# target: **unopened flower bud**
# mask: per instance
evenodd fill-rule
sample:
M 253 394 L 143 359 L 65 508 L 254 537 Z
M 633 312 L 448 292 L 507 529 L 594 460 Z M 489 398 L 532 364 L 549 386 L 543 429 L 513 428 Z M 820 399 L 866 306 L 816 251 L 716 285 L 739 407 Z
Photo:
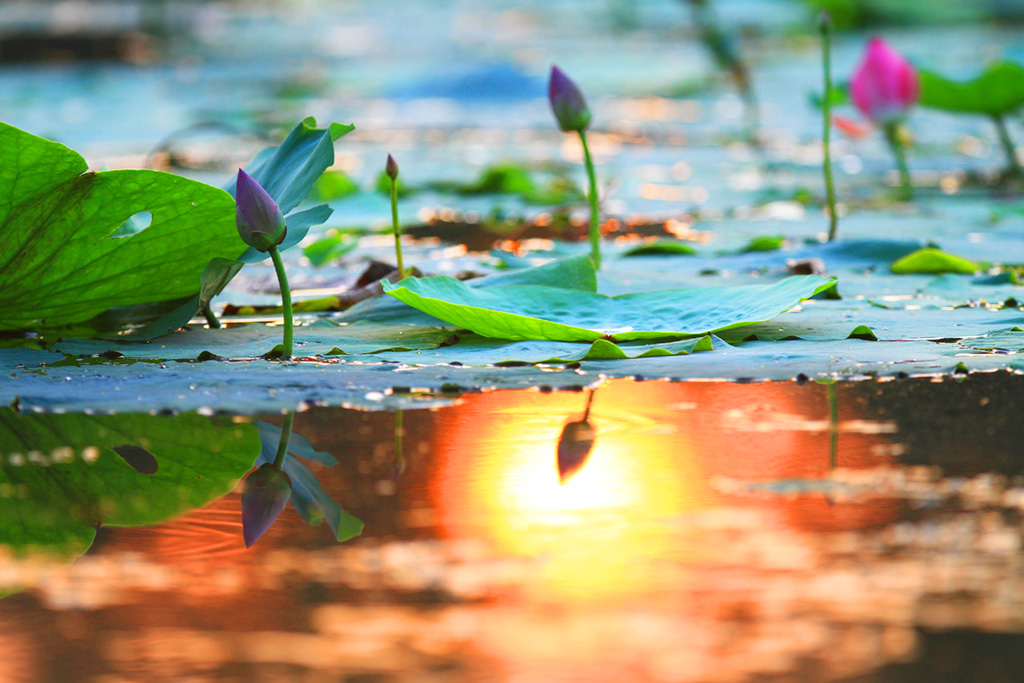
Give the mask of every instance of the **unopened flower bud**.
M 850 82 L 850 91 L 854 104 L 866 117 L 879 124 L 890 124 L 902 119 L 919 98 L 920 85 L 916 69 L 898 52 L 882 39 L 875 37 L 870 40 L 865 51 L 864 58 Z
M 396 180 L 399 174 L 399 168 L 397 163 L 392 156 L 393 155 L 388 154 L 384 173 L 392 180 Z
M 287 233 L 285 220 L 278 206 L 261 185 L 244 171 L 240 169 L 237 176 L 236 193 L 236 223 L 240 237 L 248 245 L 259 251 L 264 252 L 282 243 Z
M 567 76 L 556 66 L 552 66 L 549 83 L 549 98 L 553 113 L 560 129 L 565 132 L 586 130 L 591 120 L 591 115 L 582 93 L 572 80 Z
M 288 502 L 292 491 L 289 476 L 268 462 L 248 476 L 243 486 L 242 503 L 243 538 L 247 547 L 252 546 L 272 525 Z
M 819 14 L 817 20 L 817 27 L 819 32 L 824 34 L 832 30 L 833 22 L 830 13 L 826 10 L 822 10 Z

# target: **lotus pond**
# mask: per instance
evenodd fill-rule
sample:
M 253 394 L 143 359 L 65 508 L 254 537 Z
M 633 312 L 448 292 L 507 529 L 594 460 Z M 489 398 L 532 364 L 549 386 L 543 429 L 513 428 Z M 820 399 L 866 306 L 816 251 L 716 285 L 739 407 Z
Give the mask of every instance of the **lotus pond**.
M 15 3 L 0 24 L 0 645 L 0 680 L 875 681 L 1018 681 L 1024 648 L 1024 462 L 1019 453 L 1024 385 L 1024 178 L 1016 146 L 1024 103 L 1024 5 L 955 3 L 757 1 L 375 3 L 139 3 Z

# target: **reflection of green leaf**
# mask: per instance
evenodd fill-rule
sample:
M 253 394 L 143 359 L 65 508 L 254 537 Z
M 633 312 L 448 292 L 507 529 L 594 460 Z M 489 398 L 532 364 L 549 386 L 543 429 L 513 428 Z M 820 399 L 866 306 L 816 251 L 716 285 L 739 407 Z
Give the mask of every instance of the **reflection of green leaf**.
M 385 292 L 405 303 L 438 318 L 485 336 L 513 340 L 592 341 L 608 336 L 617 341 L 676 338 L 695 336 L 772 319 L 807 298 L 834 285 L 834 280 L 813 276 L 794 276 L 768 286 L 711 287 L 636 293 L 612 297 L 591 293 L 531 285 L 473 289 L 451 277 L 407 278 L 398 284 L 384 283 Z
M 0 543 L 20 553 L 43 549 L 60 554 L 79 554 L 89 547 L 97 525 L 128 526 L 152 524 L 194 509 L 229 491 L 252 464 L 259 452 L 259 437 L 254 426 L 189 414 L 170 417 L 135 414 L 96 416 L 77 414 L 53 415 L 18 415 L 6 408 L 0 410 Z M 157 469 L 152 475 L 139 472 L 125 458 L 141 452 L 143 461 L 147 452 L 155 458 Z
M 314 450 L 307 439 L 292 433 L 287 456 L 282 468 L 291 480 L 292 492 L 289 502 L 310 525 L 316 526 L 326 520 L 336 539 L 341 543 L 359 535 L 364 527 L 362 521 L 346 512 L 341 507 L 321 486 L 314 472 L 295 456 L 300 456 L 331 468 L 338 462 L 331 454 Z M 281 434 L 281 428 L 259 420 L 257 424 L 261 436 L 262 446 L 260 455 L 255 462 L 257 466 L 274 461 Z
M 950 80 L 935 72 L 924 70 L 919 71 L 921 87 L 920 104 L 927 107 L 958 113 L 1000 115 L 1014 111 L 1024 105 L 1024 67 L 1011 62 L 1001 61 L 989 65 L 983 73 L 969 81 L 959 82 Z
M 124 170 L 86 173 L 86 162 L 74 150 L 0 123 L 0 155 L 5 161 L 0 172 L 0 268 L 4 273 L 4 285 L 0 295 L 0 329 L 26 328 L 44 321 L 63 324 L 84 321 L 113 307 L 179 298 L 194 293 L 205 264 L 213 257 L 235 257 L 239 251 L 233 203 L 225 191 L 171 174 L 147 170 Z M 152 213 L 151 225 L 135 235 L 117 238 L 111 237 L 129 218 L 141 212 Z
M 925 248 L 912 253 L 898 260 L 891 265 L 892 272 L 898 274 L 930 274 L 951 273 L 972 274 L 979 270 L 978 264 L 934 248 Z

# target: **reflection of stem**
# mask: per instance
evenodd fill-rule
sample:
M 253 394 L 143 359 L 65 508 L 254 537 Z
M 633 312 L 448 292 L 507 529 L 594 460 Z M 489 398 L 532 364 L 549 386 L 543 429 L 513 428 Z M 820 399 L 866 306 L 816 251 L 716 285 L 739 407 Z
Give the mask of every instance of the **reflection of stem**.
M 588 420 L 591 408 L 596 391 L 593 389 L 588 390 L 588 394 L 584 413 L 580 421 L 586 422 Z
M 909 200 L 913 198 L 913 190 L 909 170 L 907 164 L 904 146 L 900 138 L 900 125 L 897 121 L 884 124 L 884 131 L 888 142 L 896 159 L 901 181 L 900 195 L 900 199 Z
M 276 469 L 280 470 L 286 457 L 294 420 L 294 412 L 290 412 L 285 417 L 282 427 L 281 435 L 275 459 L 272 465 Z
M 272 246 L 269 250 L 276 270 L 281 292 L 284 321 L 283 352 L 282 357 L 287 358 L 292 356 L 293 338 L 293 314 L 290 290 L 282 259 L 277 246 Z
M 828 241 L 833 241 L 836 236 L 838 219 L 836 211 L 836 203 L 830 151 L 831 113 L 831 95 L 832 89 L 830 67 L 830 28 L 827 21 L 823 21 L 821 27 L 823 50 L 824 89 L 823 110 L 824 125 L 823 130 L 823 166 L 826 189 L 829 218 L 829 224 Z
M 404 429 L 403 424 L 404 410 L 397 410 L 395 416 L 395 463 L 394 467 L 395 477 L 397 479 L 405 469 L 405 461 L 403 449 L 403 443 Z
M 1024 177 L 1024 171 L 1017 157 L 1015 146 L 1010 135 L 1004 119 L 1002 115 L 993 115 L 993 119 L 999 136 L 1000 142 L 1006 154 L 1008 163 L 1008 174 L 1018 178 Z
M 405 275 L 405 271 L 403 265 L 402 249 L 400 235 L 401 235 L 398 215 L 397 194 L 397 178 L 390 178 L 390 190 L 393 230 L 394 234 L 397 266 L 399 279 L 404 279 Z
M 590 224 L 591 255 L 595 268 L 599 269 L 601 265 L 600 244 L 600 218 L 596 174 L 587 141 L 585 131 L 581 129 L 578 131 L 584 154 L 584 158 L 589 180 L 589 192 L 588 197 L 591 211 Z
M 837 383 L 828 384 L 828 398 L 830 413 L 830 462 L 829 466 L 830 470 L 834 470 L 837 465 L 837 453 L 839 429 L 838 428 L 838 410 L 837 387 Z
M 214 313 L 209 303 L 207 303 L 202 309 L 202 313 L 211 329 L 218 329 L 221 327 L 221 323 Z

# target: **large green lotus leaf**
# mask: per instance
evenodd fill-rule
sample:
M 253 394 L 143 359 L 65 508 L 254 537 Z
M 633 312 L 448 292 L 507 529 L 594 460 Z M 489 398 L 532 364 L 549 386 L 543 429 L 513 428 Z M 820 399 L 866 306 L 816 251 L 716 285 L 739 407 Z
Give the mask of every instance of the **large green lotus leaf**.
M 466 281 L 467 286 L 474 289 L 518 285 L 537 285 L 588 292 L 597 292 L 596 276 L 591 259 L 585 254 L 555 260 L 534 267 L 505 271 Z M 334 319 L 338 321 L 399 322 L 422 325 L 445 325 L 444 321 L 413 308 L 400 301 L 389 297 L 378 297 L 358 303 Z
M 185 297 L 192 291 L 209 258 L 237 256 L 238 239 L 233 217 L 233 201 L 226 192 L 185 178 L 151 170 L 125 170 L 87 173 L 85 161 L 76 153 L 59 144 L 0 123 L 0 156 L 5 160 L 0 171 L 0 269 L 4 274 L 4 285 L 0 293 L 0 329 L 18 329 L 40 324 L 64 324 L 83 321 L 113 307 Z M 133 215 L 151 213 L 151 224 L 141 231 L 120 229 Z
M 194 360 L 205 354 L 228 358 L 251 358 L 266 354 L 282 343 L 282 327 L 253 323 L 221 329 L 194 328 L 177 332 L 148 343 L 121 343 L 106 340 L 72 339 L 59 342 L 52 347 L 53 351 L 78 356 L 115 352 L 128 359 L 179 360 Z M 454 336 L 451 330 L 402 324 L 357 322 L 350 324 L 337 324 L 325 319 L 320 319 L 309 325 L 295 328 L 293 356 L 301 358 L 323 355 L 347 355 L 370 354 L 388 350 L 430 349 L 447 342 Z
M 1011 62 L 1001 61 L 989 65 L 983 73 L 969 81 L 959 82 L 948 79 L 937 73 L 926 70 L 919 70 L 921 88 L 920 105 L 951 112 L 976 114 L 1001 115 L 1014 111 L 1024 105 L 1024 67 Z
M 105 415 L 20 415 L 5 407 L 0 410 L 0 543 L 19 553 L 44 551 L 64 555 L 76 555 L 87 549 L 98 525 L 131 526 L 152 524 L 192 510 L 230 491 L 260 453 L 260 439 L 255 426 L 190 414 L 171 417 L 142 414 Z
M 604 338 L 614 341 L 685 338 L 772 319 L 806 299 L 833 286 L 835 280 L 811 275 L 791 277 L 770 285 L 684 289 L 637 293 L 610 297 L 594 293 L 531 285 L 470 288 L 464 283 L 451 277 L 407 278 L 398 284 L 384 283 L 385 292 L 405 303 L 438 318 L 485 336 L 510 340 L 593 341 Z

